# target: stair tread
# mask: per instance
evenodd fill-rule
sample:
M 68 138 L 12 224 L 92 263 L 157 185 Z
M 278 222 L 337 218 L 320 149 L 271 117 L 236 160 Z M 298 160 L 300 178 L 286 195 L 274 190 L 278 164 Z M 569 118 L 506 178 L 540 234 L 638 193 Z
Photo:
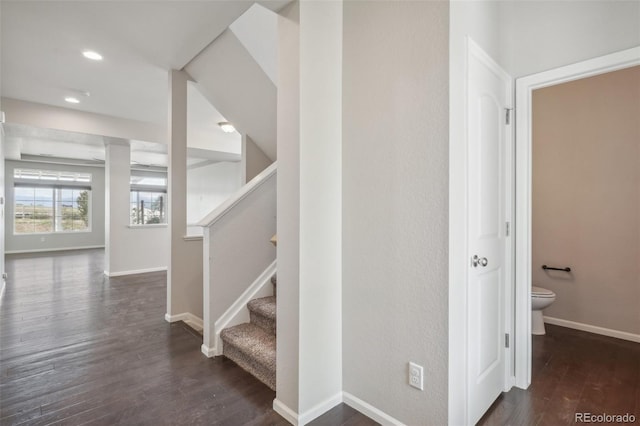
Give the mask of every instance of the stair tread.
M 220 336 L 224 343 L 232 345 L 256 362 L 274 371 L 276 363 L 276 336 L 267 332 L 263 329 L 251 323 L 245 323 L 222 330 Z
M 249 310 L 270 319 L 275 320 L 276 318 L 276 296 L 270 296 L 268 297 L 254 299 L 248 302 L 247 306 Z

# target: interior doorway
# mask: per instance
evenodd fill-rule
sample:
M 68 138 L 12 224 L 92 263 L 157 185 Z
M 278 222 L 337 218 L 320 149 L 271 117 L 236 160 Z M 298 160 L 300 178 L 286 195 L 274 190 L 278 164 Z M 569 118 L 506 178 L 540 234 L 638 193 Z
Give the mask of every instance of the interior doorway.
M 515 319 L 516 349 L 515 374 L 516 386 L 526 389 L 531 382 L 532 341 L 531 336 L 531 293 L 533 264 L 532 259 L 533 252 L 532 245 L 532 175 L 533 171 L 532 164 L 533 95 L 535 90 L 640 65 L 640 47 L 623 51 L 522 78 L 516 81 L 516 212 L 516 260 L 515 264 L 516 272 Z

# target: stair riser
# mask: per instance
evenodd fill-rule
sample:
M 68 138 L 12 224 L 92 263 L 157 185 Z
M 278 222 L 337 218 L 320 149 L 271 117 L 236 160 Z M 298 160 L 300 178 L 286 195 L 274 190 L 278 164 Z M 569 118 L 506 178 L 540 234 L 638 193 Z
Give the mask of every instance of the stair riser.
M 234 346 L 226 342 L 223 347 L 223 355 L 233 361 L 245 370 L 251 374 L 270 388 L 275 391 L 276 389 L 276 383 L 275 379 L 276 375 L 275 366 L 271 369 L 267 366 L 257 363 L 249 356 Z
M 250 311 L 250 322 L 266 331 L 275 335 L 276 333 L 276 321 L 272 319 L 262 315 L 256 312 Z

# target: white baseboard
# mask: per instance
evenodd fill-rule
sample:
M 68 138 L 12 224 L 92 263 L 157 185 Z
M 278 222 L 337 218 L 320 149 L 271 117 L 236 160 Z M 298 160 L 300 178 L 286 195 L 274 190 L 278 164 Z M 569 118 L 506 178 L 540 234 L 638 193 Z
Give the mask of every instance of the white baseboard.
M 94 246 L 86 246 L 78 247 L 58 248 L 40 249 L 20 250 L 11 250 L 5 251 L 5 254 L 15 254 L 38 253 L 51 252 L 68 251 L 85 250 L 90 249 L 94 249 L 105 248 L 105 245 L 98 245 Z
M 544 316 L 544 322 L 551 324 L 588 332 L 635 342 L 640 343 L 640 335 L 627 332 L 610 329 L 592 325 L 551 317 Z
M 283 403 L 280 400 L 276 399 L 273 402 L 273 410 L 294 426 L 298 426 L 298 414 Z
M 143 269 L 114 272 L 104 271 L 104 275 L 108 277 L 116 277 L 130 275 L 147 273 L 154 272 L 167 271 L 167 267 L 165 266 L 163 267 L 159 267 Z
M 347 392 L 343 392 L 343 402 L 358 411 L 384 426 L 405 426 L 403 423 L 394 418 L 375 407 L 362 400 Z
M 343 402 L 343 394 L 344 393 L 340 392 L 335 395 L 321 402 L 305 412 L 299 415 L 298 416 L 298 425 L 302 426 L 307 424 L 320 416 Z
M 190 312 L 183 313 L 172 315 L 165 313 L 165 320 L 170 323 L 179 321 L 190 322 L 202 328 L 203 324 L 203 320 Z
M 223 329 L 249 321 L 249 312 L 246 306 L 249 301 L 255 298 L 273 295 L 273 291 L 271 287 L 271 277 L 275 274 L 277 267 L 277 262 L 275 259 L 260 275 L 213 324 L 213 331 L 211 334 L 213 337 L 213 342 L 204 342 L 207 343 L 213 343 L 213 349 L 218 348 L 219 353 L 214 355 L 221 355 L 222 342 L 220 338 L 220 333 Z
M 221 353 L 218 353 L 217 348 L 211 348 L 207 346 L 203 343 L 201 347 L 201 351 L 206 357 L 210 358 L 221 355 Z

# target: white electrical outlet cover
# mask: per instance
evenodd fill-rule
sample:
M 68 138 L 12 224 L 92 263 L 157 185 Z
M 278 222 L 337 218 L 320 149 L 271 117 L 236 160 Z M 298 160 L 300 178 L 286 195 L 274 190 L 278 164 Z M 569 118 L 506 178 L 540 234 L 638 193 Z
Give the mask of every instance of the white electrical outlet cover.
M 414 387 L 420 390 L 424 390 L 423 377 L 423 367 L 412 362 L 409 362 L 409 385 Z

